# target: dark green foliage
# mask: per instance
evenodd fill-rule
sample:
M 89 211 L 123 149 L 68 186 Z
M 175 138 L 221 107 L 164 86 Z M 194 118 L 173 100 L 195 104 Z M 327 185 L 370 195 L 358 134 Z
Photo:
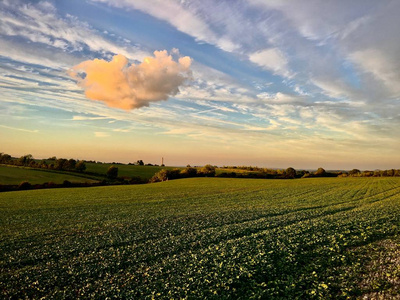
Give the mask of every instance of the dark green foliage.
M 27 190 L 32 188 L 32 186 L 29 182 L 25 181 L 21 183 L 20 183 L 18 187 L 19 190 Z
M 76 166 L 76 160 L 72 159 L 69 159 L 68 162 L 64 163 L 66 164 L 64 165 L 66 170 L 75 170 Z
M 29 166 L 29 165 L 33 160 L 33 156 L 30 154 L 23 156 L 19 158 L 16 162 L 16 165 L 23 166 Z
M 150 182 L 154 183 L 155 182 L 160 182 L 168 180 L 168 170 L 164 169 L 162 169 L 162 170 L 156 173 L 150 180 Z
M 170 170 L 166 169 L 162 169 L 162 170 L 156 173 L 150 180 L 150 182 L 154 183 L 155 182 L 160 182 L 170 180 L 177 179 L 181 177 L 181 173 L 180 169 L 176 169 Z
M 214 177 L 216 173 L 216 168 L 213 166 L 209 164 L 206 165 L 202 168 L 200 170 L 200 174 L 207 177 Z
M 71 187 L 72 185 L 72 183 L 70 181 L 66 180 L 64 180 L 63 185 L 63 186 L 67 187 Z
M 118 167 L 112 166 L 111 165 L 107 171 L 106 176 L 107 174 L 107 178 L 112 179 L 116 179 L 118 176 Z
M 357 169 L 354 169 L 348 172 L 350 175 L 357 175 L 361 173 L 361 171 Z
M 314 174 L 315 176 L 319 176 L 321 177 L 325 175 L 326 173 L 325 169 L 324 169 L 320 167 Z
M 86 166 L 85 162 L 81 160 L 82 161 L 78 161 L 75 166 L 76 171 L 81 172 L 85 171 L 86 170 Z
M 287 178 L 294 179 L 296 176 L 296 170 L 294 168 L 290 167 L 286 169 L 286 172 L 285 177 Z
M 8 154 L 0 153 L 0 164 L 7 164 L 11 162 L 12 161 L 12 157 Z
M 184 177 L 193 177 L 197 176 L 197 169 L 189 166 L 182 170 L 180 172 L 183 178 Z
M 54 168 L 57 170 L 63 170 L 67 168 L 68 161 L 67 159 L 59 158 L 61 159 L 57 159 L 55 163 Z

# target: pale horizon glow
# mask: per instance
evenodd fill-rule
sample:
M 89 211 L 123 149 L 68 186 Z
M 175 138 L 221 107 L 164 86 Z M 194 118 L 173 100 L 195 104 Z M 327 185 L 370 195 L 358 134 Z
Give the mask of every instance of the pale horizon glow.
M 4 0 L 0 5 L 0 151 L 15 156 L 31 154 L 36 158 L 58 157 L 128 163 L 142 159 L 145 163 L 160 164 L 163 156 L 167 165 L 180 166 L 205 164 L 307 169 L 399 169 L 400 161 L 400 1 L 355 0 L 350 2 L 332 0 L 298 1 L 203 1 L 103 0 L 40 1 Z

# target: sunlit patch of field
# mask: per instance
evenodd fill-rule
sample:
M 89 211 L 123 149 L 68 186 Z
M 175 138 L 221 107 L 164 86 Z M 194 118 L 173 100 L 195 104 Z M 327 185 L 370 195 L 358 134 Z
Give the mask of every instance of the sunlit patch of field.
M 146 185 L 27 191 L 0 193 L 1 225 L 0 264 L 1 271 L 0 288 L 3 297 L 30 298 L 87 298 L 91 297 L 148 298 L 244 298 L 272 298 L 341 299 L 361 297 L 379 293 L 399 298 L 398 249 L 400 223 L 400 178 L 324 178 L 289 180 L 263 180 L 208 178 L 193 178 Z

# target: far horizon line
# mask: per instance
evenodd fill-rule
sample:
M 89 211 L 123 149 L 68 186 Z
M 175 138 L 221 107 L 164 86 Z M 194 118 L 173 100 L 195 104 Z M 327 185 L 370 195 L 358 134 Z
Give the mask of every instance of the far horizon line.
M 375 171 L 392 170 L 396 170 L 399 168 L 353 168 L 326 168 L 322 166 L 311 168 L 297 167 L 295 168 L 291 166 L 285 167 L 270 167 L 254 165 L 236 164 L 237 165 L 217 164 L 210 163 L 200 164 L 188 164 L 166 165 L 164 162 L 166 157 L 161 157 L 162 164 L 153 163 L 149 162 L 145 163 L 144 161 L 140 159 L 135 162 L 120 162 L 114 161 L 110 162 L 91 159 L 66 158 L 62 157 L 52 156 L 45 158 L 37 158 L 30 154 L 20 155 L 22 156 L 15 155 L 11 155 L 4 152 L 0 152 L 0 156 L 6 154 L 4 155 L 9 155 L 13 158 L 18 158 L 31 155 L 33 159 L 38 160 L 64 159 L 73 159 L 77 161 L 83 161 L 91 163 L 107 164 L 126 165 L 139 165 L 137 164 L 140 160 L 144 163 L 143 166 L 158 166 L 169 167 L 184 168 L 188 166 L 195 167 L 202 167 L 206 165 L 211 165 L 218 168 L 224 169 L 245 168 L 249 168 L 279 170 L 285 170 L 289 168 L 293 168 L 297 171 L 314 171 L 319 168 L 323 168 L 327 171 L 334 171 L 332 172 L 345 171 L 357 170 L 364 171 Z

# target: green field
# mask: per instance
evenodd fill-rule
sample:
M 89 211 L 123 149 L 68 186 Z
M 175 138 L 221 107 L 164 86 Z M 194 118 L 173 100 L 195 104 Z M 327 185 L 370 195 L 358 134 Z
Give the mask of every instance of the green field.
M 118 177 L 139 177 L 145 180 L 149 180 L 153 175 L 163 169 L 173 169 L 173 167 L 149 166 L 130 165 L 122 164 L 115 164 L 114 166 L 118 167 Z M 109 167 L 114 164 L 103 163 L 105 164 L 90 163 L 86 163 L 86 172 L 101 174 L 106 174 Z
M 42 184 L 48 182 L 53 182 L 57 184 L 61 184 L 66 180 L 76 183 L 86 182 L 90 183 L 98 181 L 93 179 L 85 177 L 84 175 L 80 176 L 79 174 L 75 175 L 70 174 L 66 173 L 60 173 L 48 171 L 44 171 L 39 169 L 33 169 L 20 167 L 4 166 L 0 166 L 0 185 L 17 185 L 24 181 L 27 181 L 32 184 Z
M 263 180 L 208 178 L 194 178 L 144 185 L 5 192 L 0 194 L 1 231 L 0 258 L 0 290 L 3 298 L 95 298 L 150 299 L 154 298 L 227 299 L 335 299 L 372 298 L 380 295 L 381 299 L 398 298 L 400 294 L 400 178 L 322 178 L 291 180 Z

